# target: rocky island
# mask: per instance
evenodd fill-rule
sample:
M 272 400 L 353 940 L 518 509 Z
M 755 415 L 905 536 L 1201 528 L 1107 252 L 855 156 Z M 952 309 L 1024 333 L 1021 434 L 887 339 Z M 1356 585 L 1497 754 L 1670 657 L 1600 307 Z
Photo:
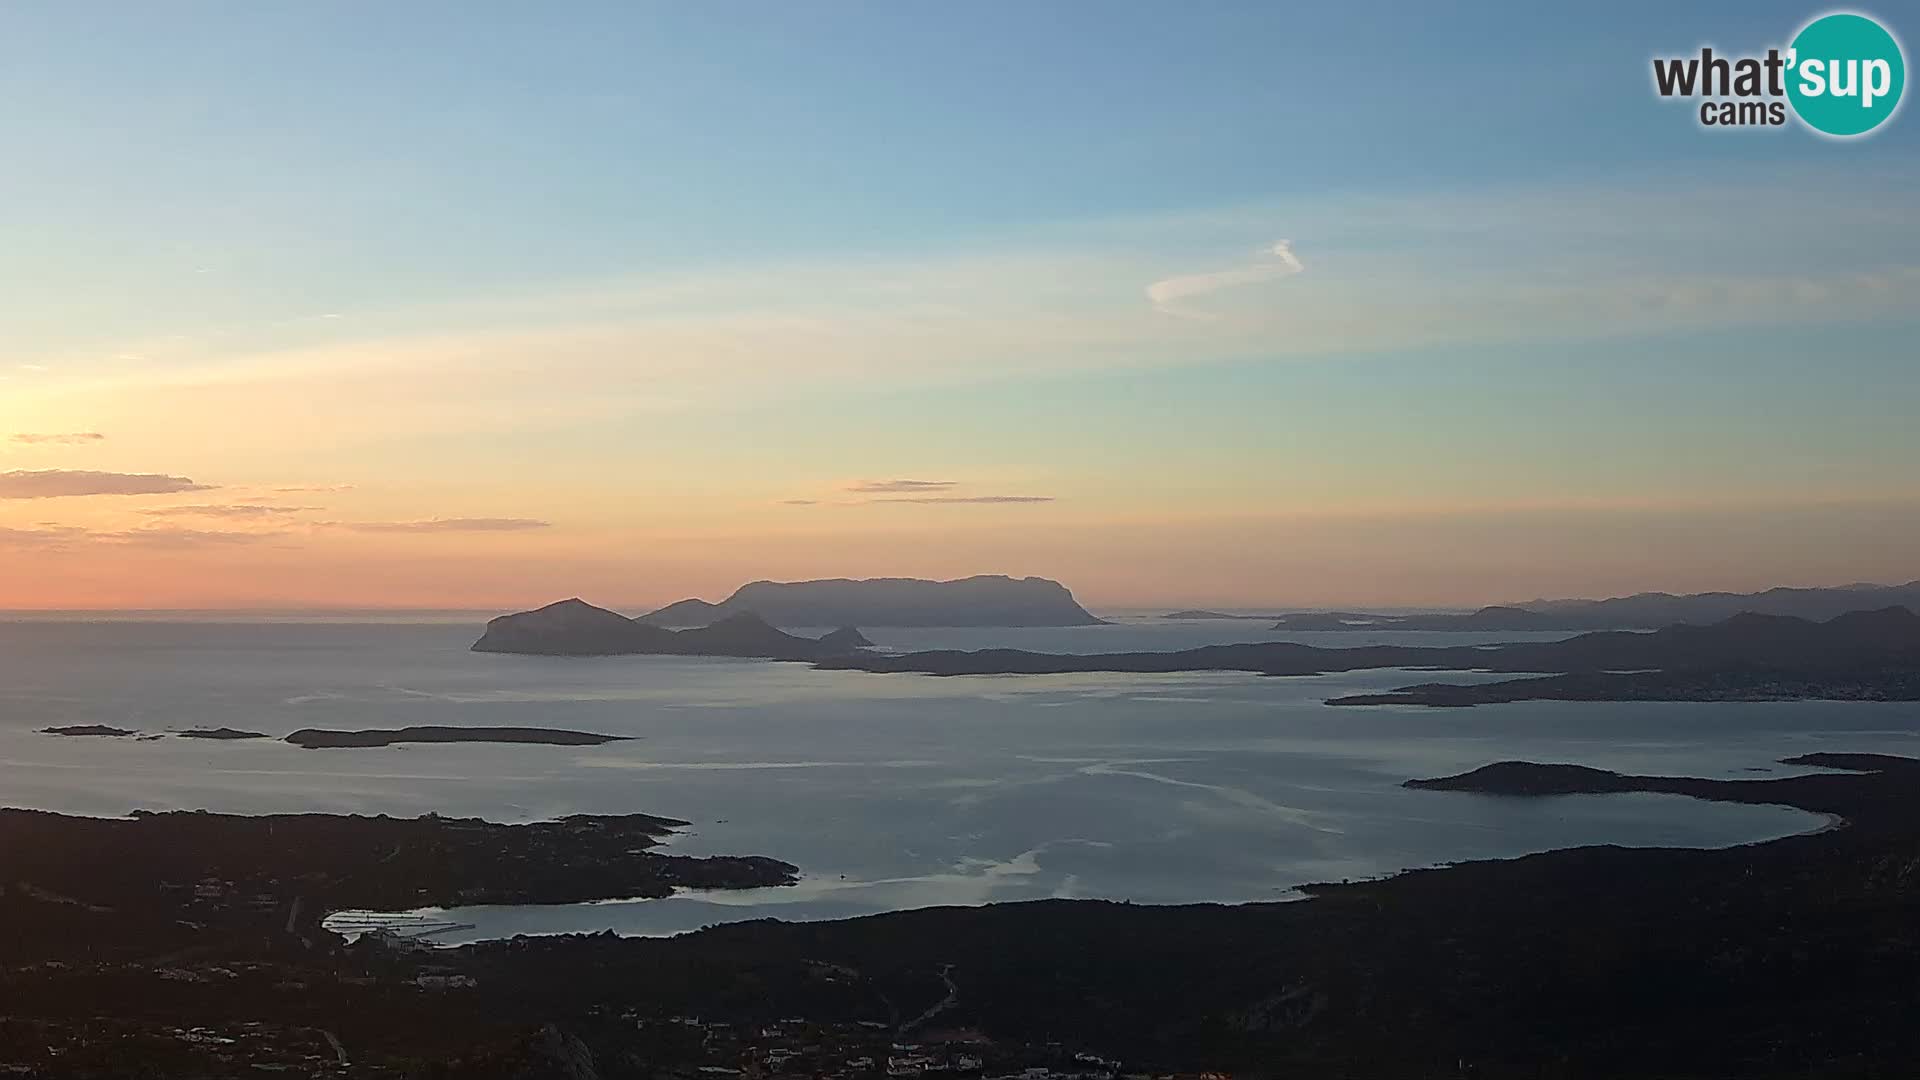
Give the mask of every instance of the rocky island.
M 399 729 L 339 730 L 301 729 L 288 735 L 284 741 L 305 748 L 369 748 L 411 743 L 500 743 L 569 746 L 592 746 L 627 740 L 628 736 L 616 736 L 560 729 L 513 727 L 440 726 L 413 726 Z
M 659 655 L 708 656 L 788 660 L 816 660 L 858 652 L 865 639 L 850 625 L 817 639 L 788 634 L 751 611 L 733 614 L 707 625 L 676 631 L 631 618 L 575 598 L 490 620 L 482 637 L 472 645 L 472 651 L 560 656 Z
M 744 586 L 716 605 L 699 599 L 683 600 L 638 617 L 641 622 L 664 627 L 700 627 L 748 611 L 777 626 L 1030 627 L 1098 625 L 1103 622 L 1076 603 L 1070 591 L 1057 581 L 1037 577 L 1015 578 L 999 575 L 983 575 L 945 581 L 902 578 L 836 579 L 789 582 L 755 581 Z

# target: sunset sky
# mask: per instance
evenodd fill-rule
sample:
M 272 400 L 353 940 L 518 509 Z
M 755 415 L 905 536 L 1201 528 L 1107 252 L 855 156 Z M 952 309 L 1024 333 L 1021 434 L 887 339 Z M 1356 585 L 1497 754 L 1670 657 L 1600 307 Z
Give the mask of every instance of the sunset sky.
M 628 608 L 726 592 L 752 578 L 1003 573 L 1058 577 L 1090 606 L 1464 605 L 1527 598 L 1920 579 L 1920 127 L 1910 108 L 1873 138 L 1837 143 L 1798 129 L 1711 133 L 1649 88 L 1651 55 L 1780 45 L 1817 9 L 1775 4 L 1453 5 L 1103 4 L 182 3 L 10 3 L 0 14 L 0 608 L 515 607 L 573 595 Z

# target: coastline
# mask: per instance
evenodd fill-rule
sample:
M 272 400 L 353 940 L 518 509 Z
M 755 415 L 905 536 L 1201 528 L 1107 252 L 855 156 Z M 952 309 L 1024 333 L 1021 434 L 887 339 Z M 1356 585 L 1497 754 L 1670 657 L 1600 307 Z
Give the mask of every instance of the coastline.
M 942 1021 L 977 1031 L 1009 1055 L 1062 1046 L 1147 1070 L 1342 1071 L 1367 1075 L 1446 1075 L 1468 1060 L 1482 1076 L 1531 1076 L 1534 1063 L 1577 1052 L 1597 1076 L 1654 1070 L 1666 1075 L 1797 1075 L 1761 1067 L 1754 1050 L 1785 1039 L 1816 1063 L 1859 1053 L 1858 1021 L 1884 1032 L 1909 1030 L 1907 1006 L 1920 995 L 1920 891 L 1886 869 L 1920 842 L 1920 761 L 1875 755 L 1814 753 L 1788 762 L 1839 770 L 1762 781 L 1633 776 L 1521 762 L 1424 783 L 1459 791 L 1704 790 L 1738 801 L 1788 805 L 1829 816 L 1820 828 L 1768 841 L 1717 849 L 1577 847 L 1312 888 L 1313 903 L 1147 905 L 1070 899 L 924 909 L 817 923 L 746 921 L 666 938 L 623 938 L 604 933 L 530 937 L 416 951 L 365 937 L 351 945 L 317 929 L 316 902 L 258 909 L 244 887 L 200 898 L 260 933 L 199 940 L 90 935 L 78 952 L 59 934 L 13 935 L 0 962 L 0 982 L 37 1045 L 71 1044 L 103 1010 L 143 1038 L 215 1021 L 244 1000 L 259 1024 L 312 1024 L 319 1015 L 361 1062 L 454 1061 L 458 1046 L 520 1047 L 550 1027 L 615 1060 L 636 1031 L 634 1019 L 698 1016 L 751 1027 L 785 1016 L 814 1029 L 889 1032 L 952 996 Z M 53 887 L 73 844 L 25 874 L 39 890 L 0 893 L 5 910 L 125 930 L 126 899 Z M 1847 1024 L 1811 1023 L 1801 1000 L 1816 992 Z M 1874 1044 L 1875 1060 L 1908 1060 L 1898 1038 Z M 528 840 L 542 831 L 519 825 L 493 835 Z M 1802 947 L 1808 931 L 1823 942 L 1818 954 Z

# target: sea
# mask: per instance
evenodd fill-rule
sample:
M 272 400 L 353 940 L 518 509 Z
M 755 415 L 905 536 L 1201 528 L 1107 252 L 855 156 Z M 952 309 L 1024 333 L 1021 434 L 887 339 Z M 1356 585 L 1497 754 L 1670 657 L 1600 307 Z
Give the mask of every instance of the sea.
M 1152 905 L 1297 899 L 1297 886 L 1580 845 L 1716 847 L 1764 841 L 1825 824 L 1801 810 L 1639 794 L 1520 799 L 1404 789 L 1402 783 L 1512 758 L 1637 772 L 1746 779 L 1793 774 L 1779 759 L 1820 749 L 1920 754 L 1920 705 L 1872 703 L 1516 703 L 1463 709 L 1327 707 L 1327 698 L 1433 679 L 1432 674 L 1388 670 L 1283 678 L 1234 673 L 938 677 L 817 671 L 801 664 L 681 657 L 544 658 L 471 653 L 485 613 L 0 614 L 0 805 L 115 817 L 137 809 L 471 816 L 516 823 L 575 814 L 652 813 L 690 821 L 664 851 L 775 856 L 802 868 L 798 886 L 580 904 L 336 913 L 341 930 L 386 924 L 445 944 L 558 931 L 664 935 L 747 918 L 830 919 L 910 908 L 1055 898 L 1098 898 Z M 1060 652 L 1171 650 L 1224 642 L 1287 641 L 1336 646 L 1513 640 L 1516 636 L 1373 632 L 1274 634 L 1260 620 L 1170 621 L 1148 613 L 1112 613 L 1109 626 L 1035 629 L 862 629 L 884 649 L 1013 647 Z M 597 747 L 441 744 L 309 751 L 277 740 L 297 728 L 379 728 L 429 724 L 558 727 L 632 737 Z M 215 742 L 166 736 L 170 731 L 221 726 L 264 732 L 273 739 Z M 94 723 L 163 737 L 62 737 L 40 729 Z

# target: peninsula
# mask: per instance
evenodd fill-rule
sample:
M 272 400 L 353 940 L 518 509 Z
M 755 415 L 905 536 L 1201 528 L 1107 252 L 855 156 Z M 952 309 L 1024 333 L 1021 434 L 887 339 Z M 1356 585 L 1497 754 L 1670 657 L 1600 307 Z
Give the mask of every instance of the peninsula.
M 1376 668 L 1484 671 L 1551 675 L 1469 686 L 1428 683 L 1379 694 L 1334 699 L 1335 705 L 1408 704 L 1455 705 L 1549 697 L 1573 700 L 1773 700 L 1830 697 L 1849 700 L 1920 700 L 1920 618 L 1904 607 L 1848 613 L 1820 623 L 1791 617 L 1742 614 L 1708 626 L 1676 625 L 1655 632 L 1601 631 L 1556 641 L 1480 646 L 1376 646 L 1328 648 L 1291 643 L 1220 645 L 1180 651 L 1068 655 L 1013 650 L 931 651 L 895 655 L 867 654 L 822 659 L 816 667 L 941 675 L 1121 672 L 1244 671 L 1268 675 L 1308 675 Z
M 770 859 L 678 859 L 646 850 L 678 822 L 639 815 L 505 826 L 470 820 L 168 814 L 106 820 L 0 810 L 10 865 L 0 911 L 15 932 L 0 938 L 0 1047 L 34 1075 L 107 1077 L 154 1068 L 182 1075 L 256 1075 L 256 1067 L 312 1075 L 347 1061 L 366 1074 L 546 1078 L 629 1075 L 722 1076 L 780 1061 L 789 1073 L 870 1076 L 889 1055 L 919 1057 L 990 1075 L 1227 1073 L 1252 1076 L 1787 1078 L 1904 1075 L 1920 1050 L 1912 1009 L 1920 999 L 1920 761 L 1868 754 L 1815 753 L 1784 764 L 1824 771 L 1757 781 L 1630 776 L 1576 766 L 1507 762 L 1411 786 L 1439 799 L 1647 791 L 1799 808 L 1845 825 L 1723 850 L 1586 847 L 1305 888 L 1307 903 L 1163 906 L 1073 900 L 923 909 L 835 922 L 729 924 L 669 939 L 555 935 L 433 950 L 369 935 L 350 945 L 319 925 L 326 909 L 552 901 L 792 880 L 792 868 Z
M 1603 599 L 1536 600 L 1518 604 L 1491 606 L 1465 613 L 1377 613 L 1342 611 L 1303 612 L 1277 616 L 1274 631 L 1345 631 L 1572 632 L 1611 629 L 1654 629 L 1677 624 L 1705 625 L 1741 614 L 1775 615 L 1822 621 L 1855 611 L 1896 606 L 1920 609 L 1920 580 L 1898 585 L 1858 584 L 1824 588 L 1775 588 L 1753 593 L 1714 592 L 1680 595 L 1653 592 Z M 1196 617 L 1196 613 L 1175 613 L 1167 618 Z
M 744 888 L 792 884 L 798 868 L 764 857 L 666 855 L 652 850 L 688 822 L 654 815 L 578 816 L 519 825 L 429 815 L 417 819 L 319 814 L 244 816 L 198 812 L 135 813 L 119 819 L 0 809 L 0 841 L 8 852 L 7 886 L 0 889 L 0 913 L 16 932 L 0 950 L 0 966 L 72 955 L 131 960 L 175 949 L 228 948 L 251 936 L 264 945 L 283 932 L 312 939 L 326 937 L 319 924 L 328 911 L 346 908 L 408 909 L 425 905 L 561 903 L 668 895 L 680 888 Z

